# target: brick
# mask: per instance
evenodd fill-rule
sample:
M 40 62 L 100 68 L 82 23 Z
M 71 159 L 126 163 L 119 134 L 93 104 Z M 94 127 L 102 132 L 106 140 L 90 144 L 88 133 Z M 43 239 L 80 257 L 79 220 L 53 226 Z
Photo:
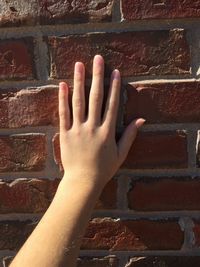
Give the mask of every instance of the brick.
M 173 221 L 150 221 L 146 220 L 130 221 L 121 221 L 117 220 L 96 218 L 91 221 L 86 231 L 85 236 L 82 243 L 82 249 L 91 249 L 104 250 L 117 251 L 122 250 L 129 251 L 158 250 L 175 250 L 180 249 L 184 239 L 183 234 L 177 222 Z
M 108 219 L 94 218 L 89 224 L 82 242 L 81 249 L 89 249 L 106 250 L 115 251 L 124 250 L 126 251 L 131 250 L 135 251 L 152 250 L 176 250 L 180 249 L 183 242 L 184 236 L 177 222 L 175 221 L 150 221 L 146 220 L 132 221 L 123 221 Z M 0 224 L 0 250 L 18 250 L 26 240 L 37 224 L 30 221 L 25 221 L 21 222 L 17 221 L 2 221 Z
M 38 213 L 45 212 L 49 206 L 56 192 L 60 179 L 51 180 L 43 179 L 26 179 L 21 178 L 10 182 L 0 181 L 0 214 L 9 213 Z M 112 179 L 107 185 L 102 192 L 100 197 L 97 201 L 95 209 L 111 209 L 116 208 L 117 196 L 117 184 L 116 180 Z
M 56 126 L 59 124 L 58 113 L 58 88 L 46 86 L 47 87 L 42 87 L 26 89 L 18 90 L 14 89 L 2 90 L 0 88 L 0 128 L 20 128 L 28 126 L 47 126 L 49 125 Z
M 40 20 L 42 24 L 52 24 L 57 23 L 61 24 L 66 23 L 75 23 L 94 22 L 107 21 L 111 21 L 112 17 L 112 7 L 115 0 L 101 0 L 97 1 L 87 0 L 78 0 L 74 1 L 64 0 L 55 0 L 53 1 L 47 1 L 47 6 L 44 5 L 44 1 L 40 1 Z
M 117 267 L 118 265 L 118 259 L 116 257 L 112 257 L 98 258 L 97 257 L 93 258 L 81 257 L 83 258 L 79 258 L 77 262 L 77 267 Z
M 200 180 L 198 179 L 184 178 L 180 179 L 170 178 L 171 179 L 163 178 L 154 179 L 152 178 L 146 178 L 136 181 L 132 181 L 131 189 L 129 191 L 127 195 L 128 198 L 129 208 L 138 211 L 163 211 L 186 210 L 200 210 L 200 194 L 199 196 L 200 188 Z
M 46 149 L 46 138 L 44 134 L 19 134 L 17 135 L 3 136 L 2 134 L 0 137 L 0 172 L 4 172 L 29 171 L 40 171 L 44 169 L 47 154 Z
M 4 40 L 0 41 L 0 80 L 9 80 L 13 79 L 18 80 L 33 80 L 35 77 L 35 71 L 33 63 L 33 42 L 32 38 L 26 38 L 28 39 L 12 40 Z
M 130 262 L 127 266 L 130 267 L 186 267 L 190 266 L 195 267 L 199 267 L 200 261 L 200 257 L 198 256 L 154 256 L 151 256 L 147 257 L 138 257 L 132 258 Z
M 134 118 L 143 117 L 146 119 L 146 123 L 185 123 L 200 122 L 200 82 L 176 82 L 174 83 L 160 83 L 138 84 L 128 84 L 126 87 L 127 98 L 126 96 L 124 122 L 126 125 L 131 122 Z
M 36 213 L 45 212 L 49 206 L 54 196 L 58 186 L 60 180 L 58 179 L 53 180 L 41 179 L 26 179 L 21 178 L 10 182 L 0 181 L 0 214 L 7 213 Z
M 32 232 L 36 226 L 36 223 L 32 223 L 31 221 L 4 221 L 0 222 L 0 250 L 19 250 L 24 243 Z
M 188 164 L 187 145 L 187 134 L 181 131 L 176 131 L 172 132 L 147 132 L 139 133 L 136 138 L 122 167 L 122 168 L 133 169 L 159 169 L 168 168 L 172 169 L 177 168 L 186 168 Z
M 193 231 L 194 233 L 194 245 L 199 248 L 200 248 L 200 222 L 199 220 L 195 220 L 194 223 Z
M 193 1 L 195 0 L 180 0 L 176 1 L 172 0 L 145 0 L 141 2 L 140 0 L 121 0 L 122 6 L 122 11 L 123 17 L 125 20 L 129 20 L 152 19 L 163 19 L 186 18 L 196 18 L 200 17 L 200 4 L 199 0 Z
M 49 37 L 48 42 L 51 60 L 51 65 L 50 78 L 73 78 L 73 73 L 74 63 L 77 61 L 81 61 L 85 63 L 86 67 L 86 76 L 91 78 L 92 64 L 92 59 L 95 54 L 100 54 L 105 58 L 106 66 L 106 76 L 109 76 L 113 69 L 118 68 L 123 76 L 151 75 L 182 74 L 190 74 L 190 50 L 187 43 L 185 30 L 177 29 L 172 30 L 137 32 L 111 33 L 104 33 L 80 35 L 71 35 L 63 37 Z
M 81 23 L 90 22 L 111 21 L 112 17 L 112 12 L 113 0 L 101 0 L 97 2 L 83 0 L 85 1 L 75 0 L 77 1 L 61 0 L 48 1 L 42 0 L 32 0 L 28 1 L 24 0 L 17 1 L 13 0 L 9 0 L 9 2 L 3 1 L 0 2 L 0 8 L 1 12 L 0 17 L 0 26 L 18 26 L 44 24 L 48 24 Z

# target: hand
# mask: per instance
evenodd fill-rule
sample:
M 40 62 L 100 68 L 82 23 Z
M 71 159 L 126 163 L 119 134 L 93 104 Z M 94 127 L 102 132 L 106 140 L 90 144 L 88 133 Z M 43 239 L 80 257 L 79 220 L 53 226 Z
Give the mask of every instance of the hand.
M 125 159 L 137 133 L 137 129 L 142 126 L 145 120 L 141 119 L 137 119 L 129 125 L 118 143 L 116 143 L 115 136 L 115 132 L 121 85 L 120 78 L 120 74 L 118 70 L 114 70 L 111 76 L 110 86 L 105 109 L 102 119 L 101 118 L 104 89 L 103 87 L 104 81 L 104 60 L 100 55 L 95 55 L 93 62 L 93 76 L 89 99 L 88 114 L 85 111 L 85 68 L 82 62 L 75 63 L 74 76 L 74 89 L 72 99 L 72 114 L 70 114 L 68 99 L 69 89 L 66 83 L 62 82 L 59 85 L 59 107 L 60 129 L 60 138 L 61 158 L 64 170 L 64 179 L 75 179 L 89 183 L 95 186 L 103 186 L 111 179 Z M 69 120 L 71 116 L 73 119 Z

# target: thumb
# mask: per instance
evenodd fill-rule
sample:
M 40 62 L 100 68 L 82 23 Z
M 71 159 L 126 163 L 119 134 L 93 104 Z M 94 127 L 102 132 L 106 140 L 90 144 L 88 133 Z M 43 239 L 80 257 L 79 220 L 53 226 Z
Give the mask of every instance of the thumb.
M 135 139 L 139 128 L 144 124 L 145 120 L 141 118 L 135 120 L 131 123 L 128 125 L 123 134 L 121 138 L 118 143 L 118 152 L 119 166 L 123 163 L 127 156 L 132 144 Z

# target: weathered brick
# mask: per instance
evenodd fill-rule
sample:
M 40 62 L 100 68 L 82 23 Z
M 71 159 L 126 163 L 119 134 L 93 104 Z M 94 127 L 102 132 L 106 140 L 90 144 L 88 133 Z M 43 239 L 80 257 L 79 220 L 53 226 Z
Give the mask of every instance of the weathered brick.
M 61 0 L 47 1 L 47 5 L 44 5 L 44 1 L 40 1 L 40 20 L 42 24 L 48 24 L 48 23 L 52 24 L 57 23 L 61 24 L 66 23 L 78 23 L 89 22 L 110 21 L 112 18 L 112 7 L 115 0 L 101 0 L 97 1 L 87 0 L 75 0 L 77 1 Z
M 0 250 L 18 250 L 24 243 L 28 237 L 34 229 L 36 227 L 36 223 L 32 223 L 31 221 L 3 221 L 1 222 L 0 223 Z
M 199 0 L 176 0 L 178 1 L 170 0 L 146 0 L 142 1 L 138 0 L 121 0 L 122 6 L 122 14 L 124 19 L 127 20 L 150 19 L 154 18 L 157 19 L 186 18 L 193 18 L 200 17 L 200 4 Z
M 73 73 L 74 63 L 77 61 L 81 61 L 85 63 L 86 67 L 86 75 L 91 76 L 92 67 L 91 67 L 94 54 L 100 54 L 105 57 L 106 67 L 106 76 L 110 75 L 111 70 L 118 68 L 123 76 L 148 75 L 183 74 L 190 74 L 190 53 L 186 38 L 185 30 L 176 29 L 168 31 L 167 30 L 159 31 L 134 32 L 114 33 L 104 33 L 80 35 L 71 35 L 63 37 L 49 37 L 48 42 L 50 48 L 51 66 L 50 78 L 73 78 Z
M 194 222 L 193 233 L 194 231 L 195 242 L 195 246 L 199 248 L 200 248 L 200 221 L 199 220 L 195 220 Z
M 122 221 L 107 219 L 103 219 L 97 218 L 91 221 L 86 231 L 85 237 L 83 239 L 82 245 L 82 249 L 91 249 L 116 250 L 116 251 L 121 250 L 134 250 L 138 251 L 145 250 L 168 250 L 170 249 L 175 250 L 180 249 L 183 242 L 183 233 L 180 228 L 177 222 L 173 221 L 150 221 L 146 220 L 130 221 Z
M 188 164 L 187 145 L 187 134 L 181 131 L 176 131 L 172 132 L 147 132 L 139 133 L 136 138 L 122 167 L 122 168 L 135 169 L 148 169 L 179 168 L 186 168 Z
M 43 179 L 26 179 L 21 178 L 10 182 L 0 181 L 0 213 L 38 213 L 45 212 L 49 206 L 56 192 L 60 179 L 51 180 Z M 117 183 L 115 179 L 112 179 L 105 187 L 101 194 L 100 198 L 98 199 L 96 204 L 95 209 L 111 209 L 116 208 L 117 196 Z
M 157 211 L 190 210 L 200 210 L 200 180 L 198 179 L 184 178 L 180 179 L 174 178 L 166 179 L 168 178 L 161 178 L 157 179 L 149 178 L 144 178 L 146 179 L 136 181 L 132 181 L 132 185 L 129 191 L 127 196 L 128 198 L 129 208 L 134 210 L 141 211 Z
M 121 221 L 117 220 L 96 218 L 92 220 L 89 224 L 82 242 L 81 249 L 95 249 L 100 250 L 109 249 L 110 251 L 127 250 L 139 251 L 146 250 L 176 250 L 180 249 L 184 239 L 184 235 L 176 221 L 150 221 L 146 220 L 132 221 Z M 19 249 L 28 237 L 37 224 L 30 221 L 2 221 L 0 224 L 0 250 L 15 250 Z
M 35 71 L 33 63 L 33 42 L 32 38 L 26 38 L 28 39 L 12 40 L 4 40 L 0 41 L 0 80 L 8 80 L 12 79 L 19 80 L 25 79 L 26 80 L 31 80 L 35 78 Z
M 17 134 L 19 135 L 0 136 L 0 172 L 31 171 L 40 171 L 44 169 L 47 152 L 46 151 L 46 136 L 43 134 Z
M 27 126 L 44 126 L 50 125 L 57 126 L 59 122 L 58 121 L 58 88 L 46 86 L 47 87 L 42 87 L 26 89 L 18 90 L 15 89 L 3 90 L 0 89 L 0 128 L 19 128 Z
M 143 117 L 146 119 L 146 123 L 185 123 L 200 122 L 200 82 L 177 82 L 175 83 L 161 83 L 139 84 L 128 84 L 126 87 L 126 91 L 127 95 L 126 99 L 125 108 L 124 123 L 127 124 L 133 120 L 134 118 Z
M 58 186 L 60 180 L 58 179 L 53 180 L 41 179 L 24 179 L 20 178 L 22 179 L 17 179 L 11 182 L 7 182 L 3 181 L 0 182 L 0 214 L 7 213 L 38 213 L 46 211 L 50 204 L 54 196 Z
M 127 266 L 130 267 L 186 267 L 190 266 L 195 267 L 199 267 L 200 261 L 200 257 L 198 256 L 153 256 L 149 256 L 147 257 L 138 257 L 132 258 Z
M 77 264 L 78 267 L 117 267 L 118 265 L 118 259 L 116 257 L 112 256 L 113 257 L 97 258 L 98 257 L 92 258 L 84 257 L 78 259 Z
M 113 0 L 101 0 L 97 2 L 90 0 L 86 0 L 82 1 L 78 0 L 74 1 L 64 0 L 57 0 L 51 1 L 47 0 L 32 0 L 28 1 L 24 0 L 17 1 L 13 0 L 9 0 L 9 2 L 5 1 L 0 1 L 0 26 L 21 26 L 28 25 L 47 24 L 82 23 L 87 22 L 110 21 L 112 18 L 112 12 Z

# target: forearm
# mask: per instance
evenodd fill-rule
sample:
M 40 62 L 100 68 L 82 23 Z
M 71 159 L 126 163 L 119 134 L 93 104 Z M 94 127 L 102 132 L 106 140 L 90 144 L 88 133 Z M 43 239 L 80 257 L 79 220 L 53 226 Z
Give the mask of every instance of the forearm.
M 40 266 L 45 267 L 53 267 L 68 266 L 72 267 L 76 266 L 76 263 L 82 238 L 93 208 L 102 190 L 101 186 L 96 186 L 81 182 L 81 176 L 79 176 L 76 183 L 76 178 L 72 184 L 73 179 L 63 179 L 60 184 L 53 200 L 49 208 L 29 238 L 19 252 L 9 267 L 36 267 Z

